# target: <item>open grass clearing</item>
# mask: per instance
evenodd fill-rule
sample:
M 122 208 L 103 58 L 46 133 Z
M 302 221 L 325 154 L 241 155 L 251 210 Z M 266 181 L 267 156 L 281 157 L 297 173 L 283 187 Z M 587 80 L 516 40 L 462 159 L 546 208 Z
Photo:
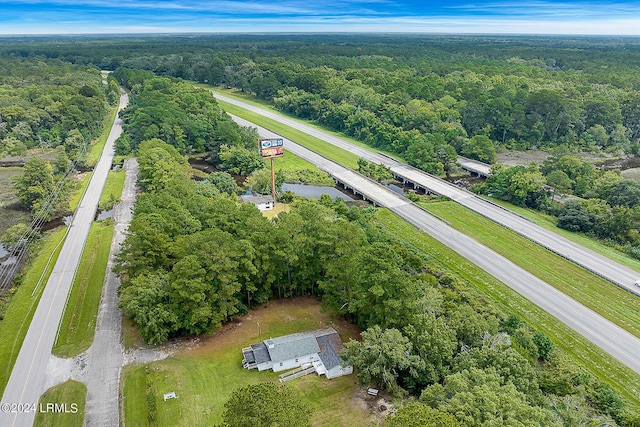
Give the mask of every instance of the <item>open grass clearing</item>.
M 640 261 L 632 258 L 626 254 L 616 249 L 606 245 L 593 238 L 581 233 L 570 232 L 556 226 L 557 219 L 551 215 L 529 209 L 516 206 L 508 202 L 493 198 L 487 198 L 488 200 L 530 220 L 534 223 L 557 234 L 611 259 L 612 260 L 640 272 Z
M 333 319 L 322 311 L 320 303 L 312 298 L 296 298 L 273 301 L 254 309 L 247 315 L 238 318 L 216 331 L 213 336 L 201 339 L 199 344 L 187 346 L 171 358 L 136 366 L 129 366 L 125 369 L 123 394 L 126 425 L 148 426 L 150 412 L 155 411 L 151 418 L 156 420 L 158 426 L 211 426 L 221 422 L 224 405 L 236 387 L 268 381 L 277 382 L 279 374 L 268 371 L 246 370 L 241 367 L 241 348 L 268 338 L 330 326 L 338 330 L 343 341 L 360 337 L 356 327 L 341 319 Z M 284 384 L 289 387 L 315 410 L 313 418 L 315 426 L 368 426 L 377 422 L 375 416 L 362 407 L 355 396 L 358 389 L 356 376 L 351 375 L 331 380 L 312 374 Z M 164 393 L 176 392 L 178 399 L 163 400 Z
M 0 324 L 0 395 L 4 391 L 25 336 L 38 303 L 66 236 L 66 228 L 60 228 L 46 234 L 38 242 L 37 256 L 33 257 L 23 269 L 25 273 L 21 283 L 10 297 L 11 301 Z
M 16 224 L 22 222 L 26 223 L 30 222 L 31 217 L 29 213 L 21 208 L 19 201 L 13 191 L 13 186 L 12 182 L 15 177 L 21 176 L 23 172 L 21 167 L 0 167 L 0 235 L 2 235 L 7 229 Z
M 488 301 L 493 300 L 505 312 L 512 313 L 524 320 L 532 327 L 545 333 L 561 351 L 567 354 L 579 365 L 601 380 L 609 384 L 634 406 L 640 407 L 640 376 L 622 364 L 548 313 L 462 256 L 425 233 L 421 232 L 388 210 L 380 209 L 375 217 L 398 237 L 414 248 L 432 257 L 434 271 L 442 270 L 451 271 L 487 296 Z
M 469 236 L 518 265 L 592 310 L 640 338 L 640 311 L 638 311 L 638 297 L 622 289 L 516 233 L 454 202 L 447 202 L 423 203 L 419 204 L 432 213 L 448 222 L 451 226 Z
M 66 382 L 53 387 L 46 391 L 41 397 L 38 406 L 38 411 L 35 418 L 34 427 L 82 427 L 84 422 L 85 406 L 87 392 L 87 388 L 83 383 L 72 380 Z
M 114 229 L 113 222 L 109 220 L 94 222 L 91 226 L 87 240 L 83 251 L 78 270 L 73 283 L 61 324 L 58 338 L 53 347 L 52 354 L 61 357 L 73 357 L 81 353 L 89 348 L 93 340 L 100 301 Z

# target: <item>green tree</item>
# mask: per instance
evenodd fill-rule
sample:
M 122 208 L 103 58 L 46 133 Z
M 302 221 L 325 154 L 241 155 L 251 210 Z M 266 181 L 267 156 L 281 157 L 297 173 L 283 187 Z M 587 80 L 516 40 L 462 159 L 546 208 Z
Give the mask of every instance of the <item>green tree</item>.
M 388 389 L 395 394 L 401 394 L 402 390 L 398 384 L 398 378 L 401 374 L 417 376 L 424 367 L 424 361 L 417 355 L 413 353 L 413 346 L 407 337 L 403 336 L 398 329 L 387 329 L 383 331 L 380 327 L 376 325 L 363 332 L 361 342 L 350 340 L 345 346 L 340 356 L 356 368 L 356 374 L 361 383 L 376 385 L 382 389 Z
M 483 369 L 473 368 L 447 376 L 443 385 L 437 384 L 427 387 L 421 394 L 420 401 L 443 412 L 447 412 L 455 416 L 460 424 L 469 427 L 512 426 L 537 427 L 559 427 L 560 425 L 553 417 L 551 412 L 540 407 L 531 405 L 527 400 L 527 395 L 517 390 L 511 382 L 505 382 L 493 368 Z
M 424 404 L 416 402 L 413 402 L 400 407 L 394 415 L 387 417 L 386 421 L 389 427 L 459 427 L 460 425 L 457 419 L 452 415 L 448 413 L 436 410 Z
M 265 164 L 263 160 L 257 152 L 251 151 L 243 147 L 235 146 L 221 145 L 219 155 L 221 162 L 220 167 L 226 171 L 239 175 L 249 175 L 254 171 L 264 168 Z
M 38 215 L 44 215 L 49 219 L 53 213 L 53 206 L 48 203 L 49 199 L 55 196 L 53 176 L 53 169 L 50 163 L 38 157 L 33 157 L 25 163 L 23 170 L 23 174 L 14 179 L 14 191 L 22 206 Z
M 23 240 L 27 242 L 40 237 L 40 235 L 36 230 L 31 229 L 29 225 L 22 223 L 17 223 L 5 231 L 0 237 L 0 241 L 5 247 L 10 248 L 15 246 L 22 242 Z
M 224 406 L 223 425 L 229 427 L 303 427 L 311 425 L 312 410 L 305 404 L 286 386 L 279 386 L 273 383 L 260 383 L 239 388 L 235 390 L 230 398 Z
M 229 174 L 225 172 L 212 172 L 206 179 L 206 181 L 212 184 L 222 193 L 226 193 L 230 195 L 236 194 L 239 189 L 233 177 Z
M 572 189 L 573 182 L 566 173 L 560 170 L 555 170 L 546 176 L 546 184 L 552 187 L 561 194 L 565 194 Z
M 495 163 L 496 159 L 496 152 L 494 143 L 490 138 L 484 135 L 476 135 L 463 143 L 461 151 L 463 155 L 473 159 L 479 160 L 479 161 L 491 164 Z

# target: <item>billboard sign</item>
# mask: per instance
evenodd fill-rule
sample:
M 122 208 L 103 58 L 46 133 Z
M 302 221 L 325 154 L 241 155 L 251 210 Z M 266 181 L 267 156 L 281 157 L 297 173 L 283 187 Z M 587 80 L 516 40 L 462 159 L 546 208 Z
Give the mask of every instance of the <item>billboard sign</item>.
M 275 138 L 271 139 L 259 139 L 259 146 L 260 156 L 268 158 L 279 157 L 283 155 L 283 138 Z

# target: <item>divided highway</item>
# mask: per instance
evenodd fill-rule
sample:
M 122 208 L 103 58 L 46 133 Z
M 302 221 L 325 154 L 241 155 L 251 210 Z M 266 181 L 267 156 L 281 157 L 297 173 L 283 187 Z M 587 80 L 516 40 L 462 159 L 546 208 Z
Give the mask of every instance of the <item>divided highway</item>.
M 117 117 L 110 132 L 101 157 L 93 172 L 90 182 L 74 216 L 67 236 L 40 300 L 26 335 L 2 398 L 3 411 L 0 415 L 0 427 L 9 426 L 32 426 L 39 399 L 46 387 L 47 366 L 67 299 L 90 227 L 95 217 L 99 200 L 113 159 L 115 141 L 122 132 L 122 120 Z M 127 94 L 121 96 L 119 110 L 123 109 L 128 103 Z
M 512 230 L 609 281 L 639 296 L 640 289 L 633 284 L 640 279 L 640 273 L 539 226 L 534 223 L 452 184 L 379 153 L 354 145 L 340 138 L 279 114 L 223 95 L 215 94 L 216 98 L 282 123 L 344 149 L 370 161 L 388 166 L 397 178 L 403 179 L 431 192 L 448 197 L 460 204 Z
M 640 375 L 640 339 L 569 297 L 505 258 L 451 227 L 401 196 L 369 179 L 285 138 L 284 139 L 286 150 L 312 163 L 369 200 L 392 211 L 419 229 L 429 234 L 483 269 L 558 319 L 634 371 Z M 261 138 L 275 138 L 281 136 L 240 118 L 232 116 L 237 123 L 244 126 L 257 127 Z

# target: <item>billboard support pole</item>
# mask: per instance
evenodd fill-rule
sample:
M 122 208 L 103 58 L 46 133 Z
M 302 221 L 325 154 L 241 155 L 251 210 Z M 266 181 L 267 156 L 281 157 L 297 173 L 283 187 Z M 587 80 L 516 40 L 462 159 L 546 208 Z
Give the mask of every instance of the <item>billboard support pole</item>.
M 274 159 L 273 157 L 270 158 L 271 162 L 271 170 L 272 190 L 272 194 L 274 206 L 275 208 L 276 201 L 275 178 Z

